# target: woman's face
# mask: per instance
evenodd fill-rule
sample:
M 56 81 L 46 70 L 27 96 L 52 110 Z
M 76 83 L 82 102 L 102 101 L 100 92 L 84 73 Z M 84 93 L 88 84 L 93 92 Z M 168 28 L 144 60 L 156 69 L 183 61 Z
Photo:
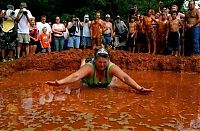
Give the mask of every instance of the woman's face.
M 60 23 L 60 18 L 58 17 L 56 17 L 56 23 Z
M 97 70 L 102 71 L 104 71 L 106 68 L 109 62 L 109 59 L 107 58 L 102 57 L 98 57 L 95 59 L 95 63 Z

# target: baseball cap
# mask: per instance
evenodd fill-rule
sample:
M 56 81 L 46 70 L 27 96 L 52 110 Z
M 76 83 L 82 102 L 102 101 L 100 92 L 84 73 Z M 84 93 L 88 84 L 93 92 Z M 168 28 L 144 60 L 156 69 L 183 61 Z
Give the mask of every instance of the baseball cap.
M 118 16 L 117 14 L 116 18 L 120 18 L 119 14 Z
M 89 16 L 90 15 L 86 14 L 85 13 L 84 18 L 89 18 Z
M 20 5 L 20 8 L 27 8 L 27 4 L 24 2 L 23 1 Z
M 109 13 L 108 15 L 107 13 L 105 17 L 110 17 Z
M 7 9 L 14 10 L 14 6 L 9 4 L 7 5 Z

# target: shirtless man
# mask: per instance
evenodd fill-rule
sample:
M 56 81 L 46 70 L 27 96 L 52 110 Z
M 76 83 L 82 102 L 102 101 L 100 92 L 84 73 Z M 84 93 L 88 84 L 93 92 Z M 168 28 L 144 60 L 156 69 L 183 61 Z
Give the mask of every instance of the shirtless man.
M 153 20 L 152 16 L 153 10 L 151 9 L 149 9 L 147 15 L 148 16 L 144 16 L 144 27 L 145 31 L 148 44 L 148 52 L 150 55 L 151 49 L 151 39 L 153 42 L 153 54 L 157 53 L 156 52 L 156 42 L 155 35 L 155 31 L 153 27 Z
M 157 33 L 156 32 L 157 36 L 157 48 L 158 46 L 157 50 L 158 48 L 157 52 L 160 54 L 164 54 L 165 48 L 166 48 L 167 38 L 167 26 L 168 28 L 167 14 L 163 13 L 161 13 L 161 19 L 156 23 L 158 24 Z
M 128 27 L 128 39 L 127 48 L 129 52 L 134 52 L 135 50 L 135 41 L 137 30 L 137 23 L 135 21 L 134 17 L 131 17 Z
M 137 53 L 140 53 L 143 47 L 144 48 L 146 44 L 146 37 L 144 28 L 143 24 L 143 20 L 144 16 L 142 15 L 138 15 L 137 19 L 139 20 L 136 21 L 137 25 L 137 32 L 136 45 Z
M 190 48 L 191 46 L 189 53 L 189 55 L 199 55 L 200 53 L 200 10 L 196 9 L 195 7 L 195 3 L 194 1 L 190 1 L 188 5 L 189 6 L 189 10 L 185 15 L 186 19 L 185 19 L 186 21 L 185 26 L 187 34 L 190 36 L 190 40 L 187 44 L 191 43 Z
M 105 41 L 105 45 L 106 49 L 108 46 L 110 48 L 112 40 L 113 34 L 113 26 L 111 22 L 110 21 L 110 15 L 108 14 L 104 17 L 106 18 L 104 23 L 105 27 L 103 34 Z
M 182 28 L 184 26 L 181 20 L 176 18 L 176 16 L 179 14 L 176 12 L 172 12 L 171 17 L 172 15 L 172 20 L 169 20 L 168 29 L 168 33 L 167 31 L 168 37 L 168 48 L 170 52 L 171 50 L 171 55 L 177 56 L 179 55 L 180 45 L 180 38 L 179 27 L 181 24 Z

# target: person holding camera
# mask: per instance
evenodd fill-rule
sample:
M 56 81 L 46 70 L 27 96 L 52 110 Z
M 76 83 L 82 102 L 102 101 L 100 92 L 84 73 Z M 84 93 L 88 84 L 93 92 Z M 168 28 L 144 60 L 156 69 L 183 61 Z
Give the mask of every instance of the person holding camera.
M 72 21 L 68 23 L 68 28 L 67 26 L 69 33 L 70 37 L 69 38 L 68 44 L 69 48 L 74 48 L 79 49 L 80 43 L 80 38 L 81 34 L 80 31 L 80 27 L 82 26 L 80 21 L 79 18 L 78 18 L 74 15 L 73 14 Z
M 87 13 L 84 17 L 84 21 L 82 23 L 83 32 L 82 33 L 82 45 L 84 49 L 87 48 L 91 48 L 92 44 L 91 46 L 91 40 L 90 27 L 91 21 L 89 21 L 89 16 Z
M 27 7 L 26 3 L 22 2 L 20 5 L 20 9 L 16 9 L 15 11 L 16 17 L 15 21 L 18 23 L 18 39 L 17 54 L 17 58 L 21 57 L 20 56 L 21 50 L 22 45 L 26 47 L 26 53 L 28 56 L 29 52 L 29 44 L 30 40 L 29 31 L 29 23 L 31 23 L 30 19 L 32 16 L 31 12 L 27 9 Z

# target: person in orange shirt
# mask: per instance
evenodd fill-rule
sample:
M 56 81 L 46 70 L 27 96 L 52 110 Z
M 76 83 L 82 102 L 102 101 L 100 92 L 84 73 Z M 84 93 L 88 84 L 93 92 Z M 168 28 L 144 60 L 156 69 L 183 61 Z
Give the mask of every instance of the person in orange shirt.
M 102 47 L 101 42 L 102 33 L 104 30 L 103 22 L 100 18 L 100 13 L 98 13 L 97 12 L 96 17 L 92 22 L 90 26 L 90 29 L 92 41 L 92 49 L 99 48 L 101 48 Z
M 40 51 L 43 53 L 47 52 L 51 52 L 51 48 L 50 43 L 51 40 L 49 34 L 47 32 L 47 28 L 45 27 L 42 28 L 43 33 L 41 34 L 40 34 L 39 38 L 41 45 L 42 50 Z

